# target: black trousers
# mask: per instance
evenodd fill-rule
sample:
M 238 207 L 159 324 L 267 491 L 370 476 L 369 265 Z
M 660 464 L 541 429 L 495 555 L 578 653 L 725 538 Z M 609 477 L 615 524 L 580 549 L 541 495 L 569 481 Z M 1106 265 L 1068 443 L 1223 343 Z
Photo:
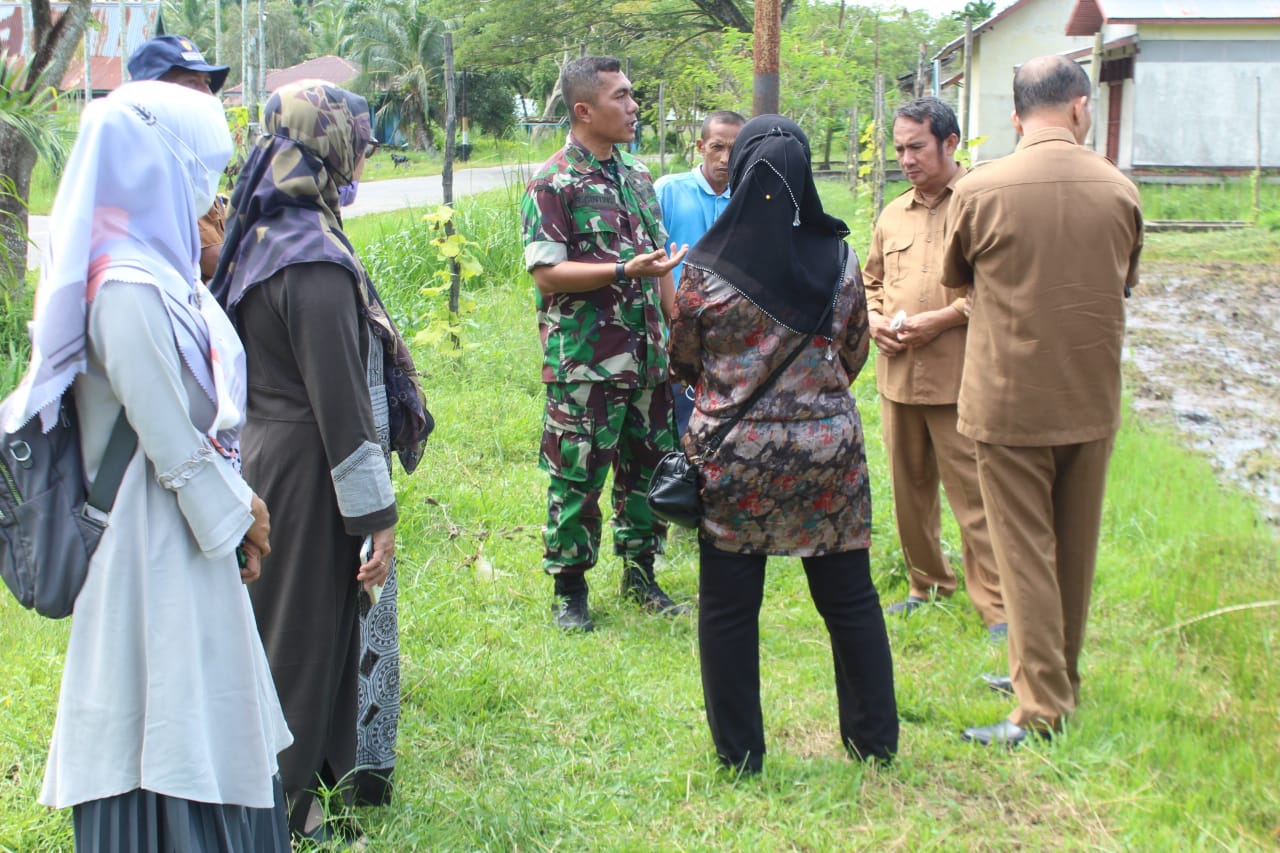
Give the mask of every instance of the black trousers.
M 725 552 L 700 538 L 699 639 L 704 700 L 711 733 L 719 757 L 728 766 L 756 772 L 762 768 L 765 745 L 760 696 L 758 615 L 763 598 L 766 556 Z M 872 758 L 889 761 L 897 751 L 899 731 L 890 649 L 879 598 L 871 579 L 868 551 L 859 550 L 802 559 L 812 597 L 829 631 L 833 655 L 841 740 L 852 756 L 861 760 Z

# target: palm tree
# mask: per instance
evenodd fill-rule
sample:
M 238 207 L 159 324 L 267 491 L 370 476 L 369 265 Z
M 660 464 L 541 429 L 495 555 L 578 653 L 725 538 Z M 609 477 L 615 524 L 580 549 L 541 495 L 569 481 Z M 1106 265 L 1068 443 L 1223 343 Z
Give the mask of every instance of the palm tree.
M 426 11 L 414 0 L 390 0 L 372 6 L 357 20 L 353 43 L 359 63 L 364 69 L 367 82 L 383 96 L 375 118 L 378 123 L 407 125 L 412 131 L 416 145 L 425 151 L 434 148 L 430 131 L 432 111 L 439 112 L 437 101 L 443 92 L 443 45 L 444 21 Z
M 319 55 L 332 55 L 347 57 L 352 56 L 354 37 L 352 23 L 353 19 L 351 5 L 338 0 L 324 0 L 311 5 L 307 14 L 308 26 L 311 32 L 314 52 Z
M 210 59 L 214 56 L 217 37 L 214 25 L 215 18 L 213 5 L 219 0 L 165 0 L 164 11 L 166 30 L 171 33 L 187 37 Z
M 59 173 L 69 147 L 70 136 L 56 112 L 59 96 L 54 88 L 46 84 L 44 74 L 30 75 L 30 70 L 19 58 L 0 51 L 0 138 L 3 142 L 3 150 L 20 163 L 29 163 L 24 174 L 16 169 L 12 174 L 6 169 L 0 177 L 0 292 L 11 295 L 19 286 L 26 259 L 26 195 L 29 190 L 30 170 L 38 157 L 49 161 L 55 175 Z M 29 159 L 17 158 L 25 150 Z

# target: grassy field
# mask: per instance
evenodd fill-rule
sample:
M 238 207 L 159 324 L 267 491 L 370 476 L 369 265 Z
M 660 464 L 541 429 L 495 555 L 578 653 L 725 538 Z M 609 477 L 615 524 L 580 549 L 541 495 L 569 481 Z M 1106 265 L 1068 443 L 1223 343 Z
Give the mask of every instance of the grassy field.
M 471 284 L 464 349 L 418 348 L 437 428 L 418 473 L 399 477 L 403 712 L 396 803 L 359 814 L 375 851 L 564 850 L 1274 850 L 1280 840 L 1280 639 L 1276 607 L 1242 609 L 1193 621 L 1220 608 L 1275 599 L 1278 541 L 1246 496 L 1218 484 L 1205 461 L 1180 449 L 1171 436 L 1128 417 L 1113 457 L 1078 717 L 1063 738 L 1010 752 L 969 747 L 957 738 L 961 727 L 1000 719 L 1010 703 L 984 689 L 979 675 L 1004 670 L 1004 647 L 993 646 L 963 594 L 889 625 L 903 727 L 900 760 L 886 771 L 848 762 L 838 744 L 829 647 L 796 560 L 771 560 L 762 623 L 763 702 L 770 754 L 762 777 L 737 780 L 717 768 L 702 712 L 694 620 L 646 617 L 618 599 L 619 560 L 607 556 L 589 576 L 597 631 L 587 636 L 564 636 L 550 626 L 550 581 L 538 571 L 545 481 L 535 462 L 543 398 L 530 281 L 520 270 L 515 197 L 501 191 L 460 205 L 459 231 L 472 238 L 487 273 Z M 70 819 L 35 804 L 58 688 L 67 625 L 40 619 L 0 595 L 0 767 L 0 850 L 71 850 Z M 425 237 L 411 215 L 356 219 L 351 230 L 377 281 L 410 335 L 428 312 L 420 302 Z M 875 506 L 873 570 L 885 602 L 905 596 L 906 579 L 896 541 L 872 375 L 867 369 L 853 387 L 866 425 Z M 1276 237 L 1255 231 L 1240 235 L 1160 235 L 1149 242 L 1152 259 L 1207 252 L 1231 262 L 1277 262 Z M 696 544 L 677 530 L 660 565 L 662 582 L 677 600 L 696 595 Z M 828 208 L 856 224 L 853 245 L 865 248 L 867 228 L 842 186 L 825 185 Z M 943 533 L 958 562 L 956 529 L 949 518 Z

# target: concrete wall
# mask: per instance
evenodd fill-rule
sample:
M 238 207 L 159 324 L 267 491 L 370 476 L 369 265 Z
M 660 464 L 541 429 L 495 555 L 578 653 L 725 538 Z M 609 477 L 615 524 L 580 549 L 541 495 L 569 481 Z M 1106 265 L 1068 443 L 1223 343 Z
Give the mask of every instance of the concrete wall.
M 1012 153 L 1019 139 L 1009 119 L 1013 110 L 1012 81 L 1015 67 L 1033 57 L 1092 47 L 1093 39 L 1085 37 L 1069 37 L 1063 34 L 1073 4 L 1060 0 L 1036 0 L 1019 9 L 975 39 L 973 71 L 972 109 L 970 137 L 987 136 L 987 140 L 975 150 L 975 159 L 991 159 Z
M 1262 166 L 1280 167 L 1280 27 L 1222 28 L 1189 32 L 1187 28 L 1146 29 L 1140 28 L 1140 50 L 1135 62 L 1132 102 L 1125 108 L 1132 127 L 1131 147 L 1122 138 L 1120 167 L 1252 168 L 1256 162 L 1257 79 L 1262 78 Z M 1167 37 L 1181 34 L 1181 40 Z

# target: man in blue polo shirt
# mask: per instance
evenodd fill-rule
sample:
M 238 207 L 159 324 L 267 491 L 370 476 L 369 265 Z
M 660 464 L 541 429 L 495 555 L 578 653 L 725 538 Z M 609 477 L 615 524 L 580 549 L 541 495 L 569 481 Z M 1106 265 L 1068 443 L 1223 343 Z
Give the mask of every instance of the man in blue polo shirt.
M 702 123 L 700 138 L 694 144 L 703 161 L 689 172 L 662 176 L 655 184 L 664 224 L 671 240 L 679 245 L 693 246 L 706 232 L 728 204 L 730 196 L 728 187 L 730 154 L 739 131 L 746 119 L 740 114 L 728 110 L 711 112 Z M 693 410 L 693 400 L 679 384 L 673 384 L 678 434 L 684 433 Z M 675 283 L 678 288 L 684 262 L 672 269 Z

